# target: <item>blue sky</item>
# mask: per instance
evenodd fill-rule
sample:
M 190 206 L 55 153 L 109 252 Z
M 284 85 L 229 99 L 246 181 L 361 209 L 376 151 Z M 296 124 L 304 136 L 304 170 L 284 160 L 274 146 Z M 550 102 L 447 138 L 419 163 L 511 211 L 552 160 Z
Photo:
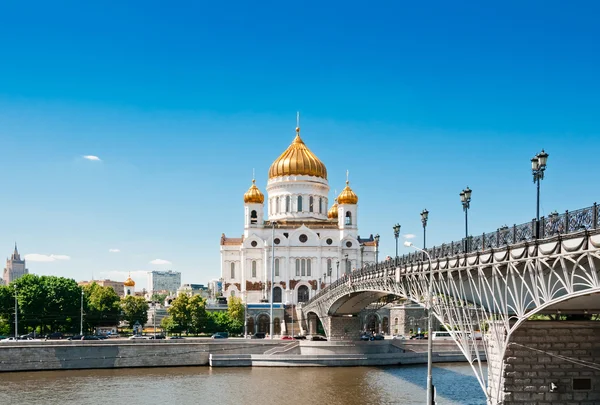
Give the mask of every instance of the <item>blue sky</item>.
M 598 2 L 516 1 L 483 6 L 481 2 L 382 2 L 368 5 L 364 2 L 239 2 L 103 2 L 96 5 L 73 2 L 4 3 L 0 18 L 0 130 L 2 186 L 0 248 L 8 256 L 16 239 L 22 252 L 44 262 L 29 260 L 29 271 L 84 279 L 106 277 L 123 280 L 130 270 L 143 288 L 142 271 L 171 268 L 182 272 L 184 282 L 203 282 L 219 276 L 219 238 L 222 232 L 234 236 L 242 234 L 243 198 L 256 168 L 257 185 L 264 191 L 269 165 L 293 140 L 296 110 L 301 112 L 302 138 L 327 166 L 331 189 L 341 190 L 348 169 L 352 186 L 359 196 L 359 234 L 381 233 L 382 254 L 394 254 L 392 224 L 400 222 L 403 233 L 421 234 L 419 211 L 429 209 L 428 245 L 461 239 L 465 221 L 458 194 L 467 185 L 474 190 L 469 215 L 472 234 L 486 232 L 505 224 L 526 222 L 535 216 L 535 192 L 528 160 L 543 148 L 551 155 L 542 189 L 542 214 L 589 206 L 598 198 L 597 153 L 599 147 L 600 27 L 595 19 L 600 9 Z M 98 156 L 102 161 L 85 160 L 86 155 Z M 156 258 L 172 264 L 150 264 Z

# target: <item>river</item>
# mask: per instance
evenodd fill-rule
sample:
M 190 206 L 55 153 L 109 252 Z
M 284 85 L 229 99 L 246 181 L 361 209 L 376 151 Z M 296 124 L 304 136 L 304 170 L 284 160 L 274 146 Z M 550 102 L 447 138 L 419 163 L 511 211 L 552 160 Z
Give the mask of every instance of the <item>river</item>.
M 91 405 L 122 404 L 216 404 L 220 405 L 271 404 L 336 404 L 353 405 L 384 404 L 423 405 L 425 398 L 426 365 L 395 367 L 301 368 L 219 368 L 202 367 L 92 370 L 10 373 L 0 374 L 0 404 L 35 404 L 52 405 L 69 403 Z M 433 380 L 437 390 L 437 404 L 485 405 L 485 398 L 469 365 L 465 363 L 434 364 Z

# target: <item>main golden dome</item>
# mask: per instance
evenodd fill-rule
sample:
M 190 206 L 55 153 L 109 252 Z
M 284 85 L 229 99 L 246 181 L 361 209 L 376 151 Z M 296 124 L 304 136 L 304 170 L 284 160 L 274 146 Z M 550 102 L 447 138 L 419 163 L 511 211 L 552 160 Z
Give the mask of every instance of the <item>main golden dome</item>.
M 337 219 L 338 217 L 338 207 L 337 198 L 334 203 L 330 209 L 329 210 L 327 215 L 329 219 Z
M 256 203 L 263 204 L 264 200 L 264 196 L 263 194 L 258 188 L 255 184 L 255 180 L 253 178 L 252 183 L 252 185 L 244 195 L 244 203 Z
M 128 287 L 132 287 L 135 286 L 135 282 L 132 280 L 130 276 L 129 276 L 124 283 L 124 285 Z
M 339 195 L 337 199 L 338 203 L 341 204 L 357 204 L 358 200 L 358 197 L 349 186 L 349 181 L 346 181 L 346 186 Z
M 309 150 L 300 137 L 300 130 L 298 126 L 296 129 L 296 136 L 291 145 L 274 161 L 269 170 L 269 178 L 294 175 L 305 175 L 319 177 L 327 180 L 327 171 L 325 165 Z

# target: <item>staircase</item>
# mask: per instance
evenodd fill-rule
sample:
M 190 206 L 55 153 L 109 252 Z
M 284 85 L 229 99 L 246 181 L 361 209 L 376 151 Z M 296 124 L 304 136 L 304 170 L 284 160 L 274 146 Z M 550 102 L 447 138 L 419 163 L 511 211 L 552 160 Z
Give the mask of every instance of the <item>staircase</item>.
M 284 316 L 287 334 L 291 336 L 294 335 L 298 335 L 300 332 L 300 328 L 298 324 L 298 318 L 297 318 L 295 306 L 286 306 Z M 292 324 L 293 319 L 293 325 Z

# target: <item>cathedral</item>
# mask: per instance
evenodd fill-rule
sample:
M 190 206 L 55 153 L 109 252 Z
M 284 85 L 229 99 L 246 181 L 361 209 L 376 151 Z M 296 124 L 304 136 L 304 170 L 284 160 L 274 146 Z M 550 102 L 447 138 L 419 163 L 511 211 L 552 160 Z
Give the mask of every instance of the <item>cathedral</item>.
M 360 239 L 358 232 L 358 195 L 351 189 L 348 179 L 345 187 L 329 208 L 329 186 L 326 167 L 306 145 L 300 136 L 300 128 L 296 127 L 296 137 L 291 144 L 270 166 L 266 188 L 267 200 L 254 181 L 243 197 L 244 207 L 244 231 L 242 237 L 233 238 L 222 235 L 220 243 L 223 292 L 226 297 L 238 296 L 248 303 L 269 302 L 273 279 L 273 302 L 291 305 L 307 301 L 321 289 L 355 269 L 375 262 L 378 246 L 372 235 L 366 239 Z M 265 208 L 269 212 L 265 218 Z

